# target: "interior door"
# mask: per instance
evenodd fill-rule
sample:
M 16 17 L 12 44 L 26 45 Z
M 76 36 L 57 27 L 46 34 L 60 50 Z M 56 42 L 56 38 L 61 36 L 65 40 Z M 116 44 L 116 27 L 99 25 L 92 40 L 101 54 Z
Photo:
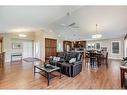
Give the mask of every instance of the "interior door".
M 33 57 L 33 41 L 24 41 L 23 44 L 23 58 L 32 57 Z
M 45 56 L 46 58 L 52 56 L 56 56 L 57 50 L 57 41 L 58 40 L 54 39 L 45 38 Z

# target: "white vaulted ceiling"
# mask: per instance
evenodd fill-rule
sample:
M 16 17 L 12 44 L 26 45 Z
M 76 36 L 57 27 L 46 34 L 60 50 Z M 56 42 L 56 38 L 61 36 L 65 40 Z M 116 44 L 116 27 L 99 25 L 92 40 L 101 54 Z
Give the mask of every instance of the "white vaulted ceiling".
M 59 36 L 65 38 L 63 39 L 74 40 L 86 40 L 91 39 L 91 35 L 94 34 L 95 34 L 96 29 L 95 25 L 98 24 L 98 29 L 99 33 L 101 33 L 103 39 L 120 37 L 127 33 L 127 6 L 28 6 L 15 6 L 11 7 L 7 6 L 1 6 L 0 9 L 0 32 L 7 32 L 12 29 L 21 28 L 29 28 L 34 31 L 34 30 L 46 28 L 46 29 L 51 30 L 56 34 L 61 35 Z M 76 23 L 76 26 L 78 26 L 81 28 L 71 28 L 63 27 L 72 23 Z M 67 12 L 71 13 L 70 14 L 68 17 Z
M 75 40 L 79 40 L 83 39 L 87 40 L 91 40 L 91 35 L 95 34 L 96 32 L 96 24 L 98 24 L 98 32 L 102 34 L 102 39 L 114 38 L 123 36 L 126 32 L 127 34 L 127 6 L 85 6 L 72 12 L 70 16 L 66 16 L 62 18 L 51 24 L 52 29 L 54 29 L 54 31 L 60 32 L 61 36 L 62 35 L 66 34 L 65 39 Z M 64 24 L 68 25 L 74 22 L 81 28 L 74 29 L 76 28 L 66 28 L 61 26 L 60 24 Z
M 79 7 L 69 6 L 64 7 L 62 6 L 0 6 L 0 32 L 6 32 L 12 29 L 21 28 L 29 28 L 33 29 L 37 30 L 36 29 L 44 27 L 53 22 L 59 19 L 64 16 L 65 16 L 65 15 L 68 11 L 72 11 L 76 9 L 77 8 Z

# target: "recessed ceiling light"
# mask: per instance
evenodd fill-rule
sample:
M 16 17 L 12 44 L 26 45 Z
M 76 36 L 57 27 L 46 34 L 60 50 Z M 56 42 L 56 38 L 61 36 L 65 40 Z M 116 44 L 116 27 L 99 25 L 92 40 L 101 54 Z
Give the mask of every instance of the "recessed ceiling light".
M 98 32 L 97 30 L 98 24 L 96 24 L 96 34 L 91 36 L 93 37 L 91 38 L 97 39 L 102 37 L 103 36 L 99 33 Z
M 59 33 L 58 37 L 62 36 L 60 35 Z
M 19 34 L 19 37 L 27 37 L 27 35 L 21 34 Z
M 51 32 L 53 32 L 53 30 L 48 31 Z

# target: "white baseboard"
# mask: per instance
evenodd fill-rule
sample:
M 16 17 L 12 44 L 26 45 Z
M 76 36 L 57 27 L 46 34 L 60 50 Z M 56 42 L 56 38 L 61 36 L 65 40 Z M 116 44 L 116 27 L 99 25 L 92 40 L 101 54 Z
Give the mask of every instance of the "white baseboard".
M 115 59 L 122 60 L 124 58 L 119 58 L 107 57 L 110 59 Z

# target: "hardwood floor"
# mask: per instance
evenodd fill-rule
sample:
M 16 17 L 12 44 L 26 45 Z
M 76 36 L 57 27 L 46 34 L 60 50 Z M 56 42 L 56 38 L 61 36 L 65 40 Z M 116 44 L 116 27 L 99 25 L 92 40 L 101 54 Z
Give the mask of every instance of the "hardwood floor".
M 119 67 L 121 63 L 119 60 L 109 60 L 109 68 L 105 68 L 107 67 L 105 65 L 101 65 L 100 67 L 95 69 L 91 69 L 89 66 L 85 66 L 85 64 L 83 64 L 83 69 L 81 73 L 75 77 L 73 78 L 64 75 L 63 74 L 61 79 L 58 77 L 53 78 L 50 82 L 50 84 L 51 85 L 47 86 L 47 80 L 42 76 L 38 74 L 37 73 L 34 77 L 33 70 L 34 63 L 28 63 L 24 62 L 22 63 L 18 62 L 14 62 L 12 65 L 8 63 L 7 62 L 4 69 L 0 69 L 0 89 L 66 89 L 64 90 L 73 89 L 121 89 L 120 86 L 120 69 Z

